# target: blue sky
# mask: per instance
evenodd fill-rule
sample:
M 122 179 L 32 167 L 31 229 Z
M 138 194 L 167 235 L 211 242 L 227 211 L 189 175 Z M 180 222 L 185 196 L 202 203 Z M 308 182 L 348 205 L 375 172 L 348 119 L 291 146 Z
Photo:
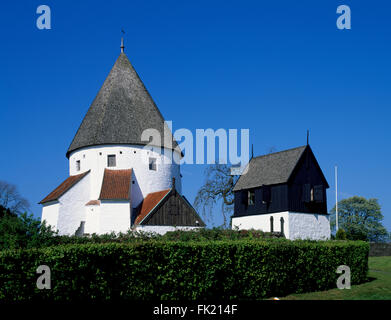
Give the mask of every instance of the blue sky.
M 1 45 L 0 56 L 0 117 L 1 121 L 0 164 L 0 179 L 17 185 L 20 191 L 31 203 L 34 214 L 40 216 L 39 201 L 68 176 L 68 164 L 65 153 L 88 108 L 119 54 L 121 27 L 125 30 L 125 51 L 166 119 L 172 120 L 174 129 L 187 128 L 194 132 L 198 128 L 248 128 L 255 155 L 265 154 L 271 147 L 281 150 L 306 144 L 306 130 L 310 128 L 310 143 L 330 185 L 328 193 L 329 209 L 334 205 L 334 165 L 339 166 L 339 199 L 355 195 L 378 198 L 385 218 L 384 224 L 391 232 L 390 108 L 391 40 L 391 5 L 386 1 L 232 1 L 113 1 L 102 2 L 88 1 L 23 1 L 3 3 L 0 24 Z M 186 165 L 182 168 L 184 193 L 191 202 L 202 183 L 204 166 Z M 36 8 L 42 4 L 50 5 L 52 13 L 52 30 L 39 30 L 36 26 Z M 342 4 L 349 5 L 352 13 L 352 30 L 338 30 L 336 26 L 336 8 Z M 216 217 L 215 225 L 222 221 Z

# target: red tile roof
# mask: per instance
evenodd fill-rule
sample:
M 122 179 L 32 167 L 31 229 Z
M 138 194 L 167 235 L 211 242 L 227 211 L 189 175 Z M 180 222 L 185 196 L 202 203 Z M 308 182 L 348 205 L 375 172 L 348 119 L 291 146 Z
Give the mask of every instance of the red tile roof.
M 96 205 L 100 205 L 100 200 L 91 200 L 85 204 L 85 206 Z
M 135 220 L 134 224 L 139 224 L 161 201 L 170 191 L 172 189 L 169 189 L 165 190 L 152 193 L 150 193 L 146 196 L 141 204 L 141 205 L 138 216 Z
M 130 198 L 130 185 L 132 177 L 132 169 L 120 170 L 115 170 L 105 169 L 101 190 L 99 198 L 101 200 L 126 200 Z
M 68 177 L 68 178 L 59 185 L 56 189 L 52 191 L 49 195 L 39 202 L 41 204 L 52 201 L 57 200 L 73 186 L 91 171 L 88 171 L 81 174 Z

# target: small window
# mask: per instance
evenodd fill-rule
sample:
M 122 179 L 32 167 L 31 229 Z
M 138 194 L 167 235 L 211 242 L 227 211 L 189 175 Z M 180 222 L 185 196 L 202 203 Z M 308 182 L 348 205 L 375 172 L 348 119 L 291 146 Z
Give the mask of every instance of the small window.
M 157 170 L 156 159 L 157 158 L 149 158 L 149 170 L 155 171 Z
M 255 201 L 255 194 L 254 190 L 250 190 L 249 192 L 248 190 L 248 205 L 254 205 Z
M 76 163 L 76 171 L 80 171 L 81 167 L 80 162 L 81 164 L 80 160 L 77 160 Z
M 246 205 L 247 207 L 248 203 L 248 195 L 246 191 L 242 191 L 241 194 L 241 200 L 242 204 Z
M 271 202 L 271 191 L 270 186 L 263 186 L 262 189 L 262 202 L 263 204 L 267 204 L 267 203 Z
M 314 201 L 319 202 L 323 202 L 323 185 L 315 185 L 314 188 Z
M 116 156 L 114 155 L 108 155 L 108 162 L 107 166 L 110 167 L 115 167 L 116 165 Z
M 284 219 L 282 216 L 280 219 L 280 230 L 281 234 L 284 234 Z
M 303 202 L 307 203 L 311 202 L 311 185 L 309 184 L 305 184 L 303 185 L 302 200 Z
M 274 232 L 274 219 L 272 215 L 270 218 L 270 232 Z
M 310 201 L 313 202 L 314 200 L 314 189 L 315 188 L 311 187 L 310 196 Z

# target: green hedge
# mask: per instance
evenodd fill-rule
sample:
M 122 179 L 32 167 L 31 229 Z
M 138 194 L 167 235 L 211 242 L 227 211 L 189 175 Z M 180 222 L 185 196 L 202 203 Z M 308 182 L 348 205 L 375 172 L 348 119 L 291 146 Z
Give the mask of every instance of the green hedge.
M 352 273 L 352 285 L 366 280 L 368 268 L 368 258 L 369 244 L 358 241 L 290 241 L 283 239 L 268 240 L 207 241 L 203 242 L 165 242 L 153 241 L 123 244 L 117 243 L 100 244 L 68 245 L 38 249 L 18 250 L 14 251 L 8 250 L 0 252 L 0 300 L 39 300 L 43 299 L 63 301 L 70 300 L 102 300 L 113 299 L 117 300 L 160 299 L 165 300 L 184 299 L 188 300 L 219 299 L 257 299 L 272 296 L 282 296 L 296 292 L 305 292 L 335 288 L 338 275 L 335 271 L 340 264 L 349 265 Z M 36 288 L 37 266 L 46 264 L 51 268 L 51 278 L 52 290 L 40 290 Z
M 114 233 L 99 235 L 95 234 L 88 236 L 81 236 L 55 235 L 48 233 L 40 233 L 33 239 L 29 239 L 24 237 L 23 241 L 14 241 L 11 246 L 11 241 L 0 241 L 0 250 L 11 249 L 43 248 L 44 247 L 73 244 L 112 243 L 129 243 L 151 241 L 199 241 L 222 240 L 266 239 L 279 238 L 284 238 L 284 236 L 277 232 L 273 233 L 256 230 L 235 230 L 216 228 L 211 229 L 203 228 L 196 230 L 182 230 L 170 231 L 162 235 L 150 232 L 136 231 L 129 231 L 125 233 Z M 8 229 L 7 237 L 12 237 L 12 233 Z

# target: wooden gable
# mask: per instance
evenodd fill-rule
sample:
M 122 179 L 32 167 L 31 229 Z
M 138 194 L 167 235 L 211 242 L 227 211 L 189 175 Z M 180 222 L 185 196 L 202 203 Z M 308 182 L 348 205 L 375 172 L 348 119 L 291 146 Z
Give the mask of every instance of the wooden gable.
M 271 213 L 289 211 L 295 212 L 327 214 L 327 206 L 326 189 L 330 187 L 309 145 L 292 149 L 260 157 L 253 161 L 254 165 L 251 169 L 254 175 L 242 178 L 242 183 L 234 188 L 234 216 L 242 216 Z M 251 190 L 255 196 L 253 201 L 248 201 L 248 190 Z
M 174 188 L 164 197 L 162 199 L 145 217 L 140 223 L 142 225 L 175 226 L 196 226 L 203 227 L 206 225 L 185 197 L 180 195 Z

